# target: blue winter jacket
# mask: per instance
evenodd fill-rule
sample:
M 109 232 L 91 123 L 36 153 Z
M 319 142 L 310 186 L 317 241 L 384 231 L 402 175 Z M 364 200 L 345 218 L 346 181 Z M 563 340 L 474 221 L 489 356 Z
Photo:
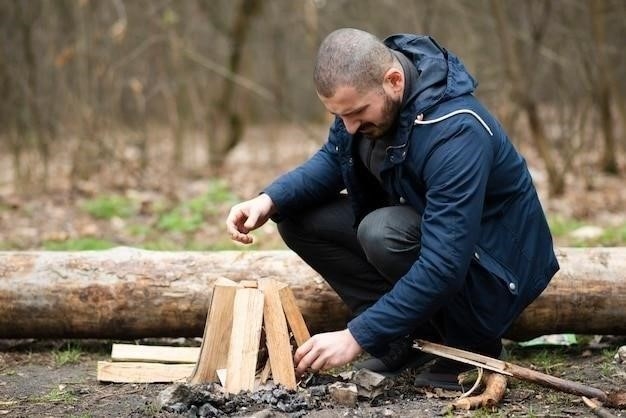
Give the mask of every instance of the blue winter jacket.
M 410 332 L 416 324 L 429 319 L 434 313 L 447 304 L 464 285 L 471 262 L 481 266 L 491 279 L 500 281 L 510 292 L 511 302 L 499 312 L 472 312 L 493 337 L 501 336 L 526 306 L 540 294 L 559 267 L 553 249 L 551 234 L 525 162 L 512 145 L 500 124 L 472 95 L 477 84 L 459 59 L 427 36 L 401 34 L 389 37 L 384 41 L 387 46 L 406 55 L 417 67 L 419 76 L 414 87 L 415 99 L 404 105 L 400 112 L 397 131 L 387 152 L 381 175 L 383 186 L 364 170 L 358 155 L 358 139 L 348 133 L 340 118 L 336 118 L 330 129 L 328 140 L 317 153 L 302 165 L 280 177 L 265 189 L 278 209 L 280 216 L 296 216 L 299 211 L 335 198 L 345 188 L 351 198 L 357 223 L 370 211 L 389 204 L 389 195 L 398 204 L 408 204 L 422 214 L 421 254 L 409 270 L 390 291 L 369 308 L 350 321 L 348 327 L 361 347 L 375 356 L 385 354 L 389 340 Z M 469 289 L 471 299 L 488 304 L 492 296 L 478 285 Z

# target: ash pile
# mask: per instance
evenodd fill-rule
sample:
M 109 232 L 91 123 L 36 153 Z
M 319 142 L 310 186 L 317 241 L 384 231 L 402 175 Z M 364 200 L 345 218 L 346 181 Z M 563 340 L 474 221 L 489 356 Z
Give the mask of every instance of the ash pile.
M 250 416 L 272 416 L 271 412 L 278 412 L 286 414 L 292 418 L 305 416 L 309 411 L 337 407 L 356 407 L 359 400 L 374 404 L 382 404 L 391 397 L 397 396 L 392 389 L 397 386 L 397 382 L 366 369 L 339 374 L 338 376 L 323 374 L 309 375 L 300 382 L 297 390 L 288 390 L 280 385 L 275 385 L 269 382 L 252 392 L 247 391 L 234 394 L 227 393 L 222 386 L 216 383 L 193 385 L 184 383 L 172 385 L 161 392 L 156 401 L 162 410 L 192 418 L 199 417 Z M 259 411 L 265 411 L 265 414 L 258 415 Z

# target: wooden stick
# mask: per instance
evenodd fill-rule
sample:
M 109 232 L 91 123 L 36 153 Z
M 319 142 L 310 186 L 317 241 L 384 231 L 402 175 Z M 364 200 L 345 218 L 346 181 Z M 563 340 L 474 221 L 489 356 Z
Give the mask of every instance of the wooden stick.
M 289 287 L 285 286 L 280 289 L 279 292 L 281 302 L 288 323 L 294 336 L 297 346 L 301 346 L 306 341 L 310 338 L 310 334 L 299 308 L 297 306 L 295 297 L 292 291 Z
M 601 418 L 617 418 L 617 417 L 599 404 L 593 400 L 586 397 L 582 396 L 584 402 L 591 410 L 595 415 Z
M 238 288 L 235 295 L 233 313 L 231 338 L 228 352 L 226 384 L 225 389 L 230 393 L 236 394 L 242 391 L 250 391 L 254 390 L 256 366 L 262 328 L 264 301 L 264 294 L 260 290 L 252 288 Z
M 607 395 L 607 393 L 597 388 L 589 386 L 576 382 L 556 377 L 486 356 L 418 339 L 414 347 L 426 352 L 461 362 L 478 366 L 503 374 L 509 375 L 519 379 L 528 381 L 565 392 L 577 395 L 582 395 L 597 399 L 604 403 L 612 404 L 615 397 Z M 617 403 L 616 407 L 624 407 Z
M 213 291 L 211 302 L 207 315 L 205 325 L 205 329 L 198 359 L 196 366 L 190 379 L 190 383 L 196 384 L 218 381 L 216 370 L 226 368 L 228 359 L 229 343 L 231 336 L 234 302 L 236 291 L 239 287 L 235 284 L 230 284 L 224 281 L 223 285 L 216 286 Z
M 146 362 L 169 363 L 177 364 L 178 363 L 188 363 L 195 364 L 198 360 L 200 351 L 200 347 L 183 347 L 161 346 L 138 345 L 132 344 L 119 344 L 115 343 L 112 345 L 111 358 L 112 361 L 125 361 Z
M 194 368 L 194 364 L 174 364 L 152 363 L 130 362 L 116 362 L 98 361 L 97 366 L 97 381 L 102 382 L 125 383 L 160 383 L 183 382 L 189 378 Z
M 263 312 L 266 336 L 266 343 L 268 350 L 273 379 L 276 384 L 282 384 L 286 389 L 295 390 L 297 385 L 296 383 L 292 352 L 289 340 L 289 336 L 287 322 L 283 310 L 279 294 L 279 283 L 271 279 L 263 278 L 258 281 L 258 288 L 263 291 L 265 300 Z

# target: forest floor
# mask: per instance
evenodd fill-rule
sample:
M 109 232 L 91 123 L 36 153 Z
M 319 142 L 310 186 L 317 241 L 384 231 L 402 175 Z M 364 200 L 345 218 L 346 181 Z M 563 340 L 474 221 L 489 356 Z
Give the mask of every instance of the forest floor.
M 7 153 L 0 153 L 0 250 L 74 250 L 106 248 L 123 245 L 162 250 L 213 250 L 242 248 L 230 242 L 224 231 L 223 221 L 229 207 L 237 201 L 255 196 L 266 183 L 312 153 L 321 143 L 296 127 L 266 127 L 250 130 L 244 142 L 232 152 L 219 175 L 213 175 L 203 168 L 204 155 L 201 151 L 188 153 L 184 162 L 185 170 L 173 170 L 165 161 L 171 150 L 159 142 L 151 150 L 151 159 L 147 169 L 140 171 L 137 150 L 131 143 L 111 143 L 112 156 L 106 164 L 94 164 L 95 173 L 77 182 L 73 191 L 68 186 L 68 160 L 60 157 L 51 162 L 46 192 L 35 186 L 32 191 L 19 190 L 11 180 L 11 164 Z M 181 416 L 160 410 L 156 402 L 157 396 L 168 384 L 101 384 L 96 381 L 96 361 L 109 359 L 112 341 L 29 340 L 0 340 L 0 417 L 158 417 Z M 325 403 L 322 409 L 308 411 L 306 417 L 402 417 L 461 416 L 547 417 L 593 416 L 581 398 L 511 379 L 503 402 L 495 411 L 451 412 L 445 408 L 458 393 L 433 392 L 415 388 L 410 383 L 410 373 L 397 378 L 394 388 L 375 400 L 360 400 L 357 409 Z M 568 178 L 567 194 L 557 198 L 548 196 L 546 176 L 532 150 L 522 147 L 549 218 L 557 246 L 584 245 L 626 246 L 626 190 L 623 177 L 602 176 L 592 170 L 583 178 Z M 618 348 L 626 343 L 626 338 L 582 336 L 574 346 L 509 347 L 514 361 L 518 364 L 606 390 L 626 388 L 626 366 L 612 359 Z M 258 230 L 253 249 L 284 248 L 272 223 Z M 255 416 L 290 416 L 283 413 L 266 411 Z M 40 168 L 33 157 L 32 173 L 35 177 Z M 251 416 L 254 410 L 242 411 L 232 415 Z M 198 339 L 184 339 L 183 344 L 199 344 Z M 616 416 L 626 416 L 626 411 L 612 410 Z M 315 128 L 322 139 L 326 128 Z M 194 143 L 203 144 L 203 138 L 197 138 Z M 71 150 L 58 154 L 69 156 Z
M 15 417 L 171 417 L 188 416 L 162 410 L 157 401 L 158 396 L 169 384 L 103 384 L 96 381 L 96 362 L 110 358 L 111 342 L 107 341 L 5 340 L 0 347 L 0 416 Z M 485 408 L 474 411 L 452 411 L 448 406 L 461 394 L 457 392 L 436 391 L 413 387 L 411 383 L 414 372 L 408 371 L 394 379 L 391 387 L 375 399 L 360 399 L 355 407 L 340 406 L 327 397 L 317 404 L 315 409 L 302 410 L 295 413 L 284 413 L 268 404 L 257 404 L 223 416 L 268 417 L 290 417 L 303 416 L 315 418 L 366 417 L 432 417 L 436 416 L 465 417 L 587 417 L 594 416 L 579 396 L 571 395 L 526 382 L 509 378 L 509 386 L 501 404 L 492 409 Z M 507 348 L 512 353 L 509 362 L 608 391 L 626 388 L 626 364 L 619 364 L 614 359 L 618 346 L 626 344 L 626 338 L 606 338 L 588 340 L 569 347 L 559 346 L 522 347 L 513 344 Z M 626 416 L 626 411 L 608 409 L 617 416 Z M 173 341 L 160 341 L 171 345 Z

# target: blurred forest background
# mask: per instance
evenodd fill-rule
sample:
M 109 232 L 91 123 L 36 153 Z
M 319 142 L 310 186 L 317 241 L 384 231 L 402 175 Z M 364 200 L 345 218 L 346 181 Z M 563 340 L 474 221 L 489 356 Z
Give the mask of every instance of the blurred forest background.
M 477 94 L 503 122 L 516 145 L 527 158 L 559 245 L 626 245 L 625 128 L 626 62 L 623 49 L 626 36 L 626 1 L 618 0 L 79 0 L 1 0 L 0 11 L 0 249 L 95 249 L 126 245 L 155 249 L 235 249 L 222 228 L 225 215 L 233 202 L 254 196 L 272 178 L 307 158 L 324 142 L 329 118 L 315 95 L 311 80 L 314 57 L 320 40 L 335 28 L 349 26 L 371 31 L 381 38 L 399 32 L 431 34 L 441 45 L 459 55 L 480 82 Z M 282 247 L 272 224 L 264 227 L 252 249 Z

